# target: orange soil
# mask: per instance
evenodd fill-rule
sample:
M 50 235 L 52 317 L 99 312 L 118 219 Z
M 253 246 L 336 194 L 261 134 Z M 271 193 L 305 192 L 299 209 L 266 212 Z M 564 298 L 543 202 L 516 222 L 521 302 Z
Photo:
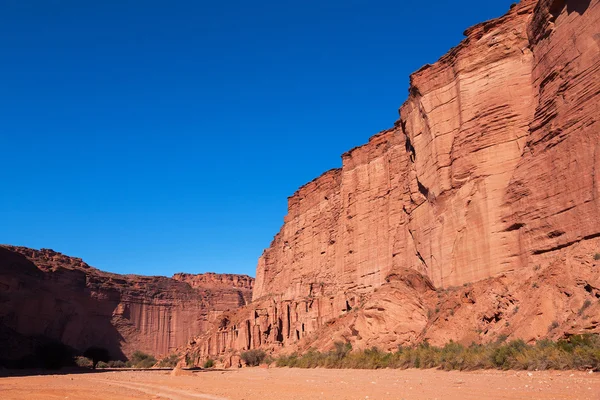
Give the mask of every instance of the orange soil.
M 43 399 L 82 399 L 89 400 L 124 399 L 165 399 L 180 400 L 203 399 L 257 399 L 261 400 L 306 399 L 540 399 L 600 399 L 600 374 L 568 371 L 519 372 L 507 371 L 446 372 L 435 370 L 361 370 L 287 369 L 246 368 L 239 370 L 209 371 L 179 371 L 180 376 L 173 376 L 169 371 L 128 371 L 0 378 L 0 398 L 4 400 Z

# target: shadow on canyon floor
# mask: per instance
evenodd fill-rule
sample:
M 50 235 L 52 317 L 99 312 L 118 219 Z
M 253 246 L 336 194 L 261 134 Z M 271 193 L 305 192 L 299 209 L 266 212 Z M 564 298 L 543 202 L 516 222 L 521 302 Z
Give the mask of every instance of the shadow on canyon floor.
M 45 376 L 52 375 L 66 375 L 89 374 L 100 374 L 114 372 L 128 372 L 137 371 L 161 373 L 169 373 L 174 370 L 171 368 L 153 368 L 149 369 L 139 368 L 100 368 L 95 370 L 83 367 L 69 367 L 53 370 L 37 368 L 21 369 L 5 369 L 0 367 L 0 378 L 11 377 Z M 235 372 L 235 369 L 213 369 L 191 368 L 183 368 L 184 374 L 189 374 L 194 375 L 202 373 L 228 373 Z
M 99 369 L 93 370 L 88 368 L 76 367 L 67 367 L 55 370 L 36 368 L 28 369 L 4 369 L 0 368 L 0 378 L 9 377 L 41 376 L 54 375 L 62 375 L 85 374 L 107 373 L 108 372 L 118 371 L 118 369 Z

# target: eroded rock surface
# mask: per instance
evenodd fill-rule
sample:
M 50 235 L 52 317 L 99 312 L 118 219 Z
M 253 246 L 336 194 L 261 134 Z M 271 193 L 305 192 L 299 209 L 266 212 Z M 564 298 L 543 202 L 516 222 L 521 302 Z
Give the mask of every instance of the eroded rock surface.
M 523 0 L 503 16 L 465 30 L 466 39 L 433 65 L 427 65 L 412 75 L 409 96 L 394 127 L 372 137 L 369 142 L 342 155 L 342 168 L 329 171 L 304 186 L 289 198 L 288 214 L 281 229 L 259 260 L 252 305 L 220 321 L 214 329 L 185 350 L 199 358 L 258 347 L 281 351 L 311 346 L 326 348 L 337 337 L 361 346 L 376 345 L 387 347 L 428 339 L 434 343 L 446 340 L 485 341 L 501 334 L 532 340 L 575 330 L 597 331 L 598 273 L 586 246 L 600 235 L 599 190 L 600 136 L 600 1 Z M 572 315 L 585 299 L 594 304 L 595 319 L 588 321 Z M 458 301 L 477 306 L 459 308 L 446 321 L 440 318 L 440 312 Z M 439 292 L 464 285 L 472 287 L 459 298 L 438 296 Z M 516 320 L 512 313 L 520 301 L 527 311 L 523 320 Z M 533 286 L 548 281 L 547 290 L 540 294 Z M 550 271 L 564 280 L 551 279 L 539 271 Z M 580 290 L 584 280 L 592 291 Z M 548 330 L 555 320 L 559 326 Z
M 123 358 L 137 349 L 157 356 L 166 355 L 183 344 L 191 337 L 203 333 L 209 326 L 209 322 L 223 312 L 236 309 L 250 301 L 253 279 L 247 276 L 208 274 L 197 275 L 177 274 L 174 278 L 125 275 L 106 273 L 89 266 L 80 259 L 66 256 L 48 249 L 36 250 L 11 246 L 0 246 L 0 329 L 2 354 L 0 359 L 16 359 L 31 353 L 37 337 L 56 340 L 81 351 L 90 346 L 100 346 L 109 349 L 114 358 Z

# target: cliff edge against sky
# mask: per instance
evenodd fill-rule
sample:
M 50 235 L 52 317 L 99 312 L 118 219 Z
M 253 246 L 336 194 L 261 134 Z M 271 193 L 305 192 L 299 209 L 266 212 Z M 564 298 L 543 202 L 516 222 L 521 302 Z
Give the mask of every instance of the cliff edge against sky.
M 342 168 L 329 171 L 302 187 L 289 199 L 288 214 L 280 231 L 258 261 L 252 304 L 221 320 L 210 332 L 194 340 L 185 351 L 199 360 L 259 346 L 277 352 L 311 347 L 328 348 L 334 340 L 349 341 L 360 347 L 375 345 L 387 348 L 428 340 L 440 343 L 452 339 L 469 343 L 495 340 L 500 334 L 532 340 L 578 331 L 599 332 L 600 269 L 593 255 L 600 250 L 600 178 L 595 169 L 600 168 L 600 1 L 523 0 L 502 17 L 468 28 L 465 39 L 433 65 L 426 65 L 411 76 L 408 100 L 401 107 L 395 126 L 372 137 L 369 142 L 342 155 Z
M 0 360 L 15 361 L 34 353 L 36 347 L 50 340 L 60 342 L 80 352 L 91 346 L 99 346 L 108 349 L 113 359 L 125 359 L 137 349 L 159 357 L 168 355 L 178 347 L 184 345 L 190 337 L 203 332 L 210 326 L 209 322 L 225 311 L 236 309 L 250 301 L 253 279 L 247 276 L 211 273 L 199 275 L 177 274 L 172 278 L 113 274 L 100 271 L 88 265 L 80 259 L 66 256 L 48 249 L 37 250 L 13 246 L 0 246 Z

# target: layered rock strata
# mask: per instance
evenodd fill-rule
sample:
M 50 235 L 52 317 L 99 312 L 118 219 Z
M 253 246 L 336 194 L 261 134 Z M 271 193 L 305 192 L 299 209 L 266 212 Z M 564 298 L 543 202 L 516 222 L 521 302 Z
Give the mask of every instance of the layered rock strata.
M 599 174 L 595 171 L 600 165 L 600 1 L 523 0 L 502 17 L 465 30 L 466 39 L 433 65 L 427 65 L 412 75 L 408 99 L 400 109 L 400 117 L 393 127 L 372 137 L 369 142 L 342 155 L 342 168 L 332 170 L 300 188 L 288 201 L 288 214 L 281 229 L 259 260 L 252 305 L 225 319 L 186 350 L 199 357 L 258 347 L 295 349 L 302 343 L 332 343 L 328 329 L 339 320 L 347 321 L 352 313 L 363 322 L 352 324 L 344 339 L 355 343 L 396 345 L 431 338 L 433 296 L 438 291 L 462 285 L 495 285 L 502 280 L 505 292 L 517 289 L 511 279 L 536 279 L 531 266 L 551 266 L 556 273 L 565 274 L 565 283 L 573 291 L 583 280 L 592 290 L 580 293 L 595 302 L 599 278 L 588 263 L 562 270 L 557 264 L 571 247 L 600 236 Z M 531 340 L 550 334 L 545 326 L 508 332 Z M 559 292 L 549 290 L 546 302 L 564 304 Z M 460 338 L 461 332 L 439 334 L 443 339 Z M 470 336 L 484 340 L 475 323 Z M 497 295 L 488 307 L 497 307 L 501 299 Z M 527 288 L 522 289 L 523 301 L 527 301 Z M 561 326 L 563 333 L 572 327 Z
M 101 346 L 109 349 L 113 357 L 123 359 L 134 351 L 139 350 L 158 356 L 166 355 L 187 342 L 189 338 L 207 330 L 210 321 L 225 311 L 233 310 L 248 303 L 251 297 L 253 279 L 247 276 L 208 274 L 199 275 L 177 274 L 174 278 L 111 274 L 92 268 L 80 259 L 66 256 L 48 249 L 36 250 L 11 246 L 0 246 L 0 334 L 3 338 L 1 359 L 16 359 L 31 353 L 37 338 L 57 340 L 81 352 L 90 346 Z

